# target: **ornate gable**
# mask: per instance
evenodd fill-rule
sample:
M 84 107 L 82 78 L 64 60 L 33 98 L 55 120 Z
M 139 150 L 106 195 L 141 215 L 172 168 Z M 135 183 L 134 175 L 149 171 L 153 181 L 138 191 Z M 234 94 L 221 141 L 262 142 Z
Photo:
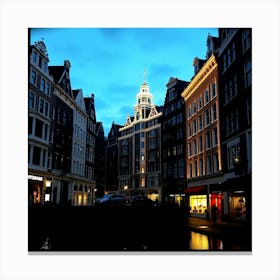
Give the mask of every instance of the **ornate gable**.
M 126 121 L 125 126 L 128 126 L 132 123 L 131 120 L 130 116 L 127 116 L 127 117 Z
M 149 117 L 149 118 L 153 116 L 158 115 L 158 113 L 155 106 L 153 105 L 150 112 Z

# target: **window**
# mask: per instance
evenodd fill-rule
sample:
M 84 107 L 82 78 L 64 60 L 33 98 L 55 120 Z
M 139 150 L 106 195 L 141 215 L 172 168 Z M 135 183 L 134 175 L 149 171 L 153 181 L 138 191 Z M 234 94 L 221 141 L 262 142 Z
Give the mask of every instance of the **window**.
M 210 111 L 208 108 L 205 112 L 205 126 L 209 126 L 211 121 L 210 118 Z
M 37 64 L 38 56 L 37 52 L 33 51 L 32 60 L 34 64 Z
M 212 172 L 212 159 L 211 155 L 208 155 L 207 158 L 207 174 L 213 173 Z
M 251 47 L 251 33 L 249 29 L 245 29 L 243 32 L 242 36 L 243 38 L 243 52 L 244 52 L 250 49 Z
M 195 161 L 194 164 L 194 176 L 197 177 L 198 175 L 197 161 Z
M 175 179 L 178 178 L 178 162 L 174 162 L 173 171 L 173 176 Z
M 35 85 L 36 83 L 36 77 L 37 75 L 35 71 L 32 71 L 31 74 L 31 78 L 30 76 L 31 82 L 31 83 Z
M 141 187 L 145 187 L 145 178 L 141 178 Z
M 233 84 L 234 82 L 233 96 L 237 95 L 238 91 L 237 78 L 237 77 L 235 74 L 234 77 Z
M 245 82 L 245 87 L 249 87 L 251 84 L 252 80 L 251 65 L 251 60 L 249 60 L 244 64 L 244 68 Z
M 213 121 L 217 120 L 217 114 L 216 103 L 214 103 L 212 107 L 212 119 Z
M 41 120 L 37 119 L 36 118 L 35 131 L 35 136 L 41 138 L 42 138 L 43 132 L 43 122 Z
M 141 172 L 142 174 L 145 173 L 145 169 L 143 164 L 141 167 Z
M 42 67 L 44 72 L 46 73 L 47 71 L 47 65 L 46 61 L 43 61 L 43 63 Z
M 199 111 L 202 107 L 203 105 L 203 99 L 201 94 L 199 97 L 198 108 Z
M 180 127 L 177 131 L 177 139 L 181 139 L 183 136 L 183 129 L 181 128 Z
M 213 166 L 214 172 L 218 172 L 219 170 L 219 164 L 218 153 L 215 153 L 213 157 Z
M 231 53 L 231 62 L 234 62 L 236 58 L 235 49 L 235 43 L 232 44 Z
M 177 96 L 174 88 L 170 90 L 169 91 L 169 101 L 173 100 L 176 96 Z
M 193 133 L 195 134 L 197 131 L 196 119 L 195 121 L 194 119 L 193 124 Z
M 195 114 L 196 112 L 196 102 L 193 102 L 192 107 L 192 114 Z
M 207 104 L 209 101 L 209 90 L 207 90 L 209 89 L 205 90 L 204 95 L 205 104 Z
M 234 168 L 235 160 L 239 158 L 240 156 L 240 144 L 238 143 L 234 143 L 236 144 L 233 144 L 227 148 L 227 159 L 228 169 L 232 169 Z
M 214 81 L 212 84 L 211 96 L 213 99 L 216 95 L 216 84 Z
M 28 119 L 28 134 L 32 134 L 33 130 L 32 132 L 33 126 L 33 118 L 29 116 Z
M 29 92 L 29 108 L 33 108 L 34 110 L 35 106 L 35 94 L 31 92 Z
M 206 149 L 210 149 L 211 147 L 211 134 L 209 130 L 206 134 Z
M 239 122 L 238 109 L 235 110 L 230 112 L 226 117 L 226 133 L 227 135 L 232 133 L 238 130 L 239 128 Z
M 178 146 L 177 147 L 177 155 L 179 155 L 183 154 L 183 145 L 182 144 Z
M 45 81 L 42 77 L 40 84 L 40 90 L 44 92 L 45 92 Z
M 188 137 L 191 137 L 192 135 L 192 128 L 190 124 L 188 126 Z
M 189 164 L 189 178 L 192 178 L 192 164 Z
M 188 156 L 191 157 L 192 155 L 192 145 L 190 142 L 188 145 L 188 154 L 189 152 Z
M 192 117 L 191 116 L 191 104 L 188 108 L 188 118 Z
M 216 126 L 213 130 L 213 146 L 217 146 L 218 144 L 218 135 L 217 128 Z
M 203 150 L 203 139 L 202 134 L 199 138 L 199 152 L 202 152 Z
M 197 153 L 197 140 L 195 139 L 193 143 L 194 155 L 198 154 Z
M 39 108 L 39 112 L 45 115 L 46 116 L 48 116 L 49 112 L 49 103 L 44 100 L 45 99 L 40 98 Z
M 198 122 L 199 120 L 199 125 L 198 129 L 199 131 L 203 129 L 203 119 L 202 115 L 199 115 L 199 119 Z
M 185 160 L 181 159 L 179 161 L 179 177 L 182 178 L 186 175 L 185 174 L 184 161 Z
M 201 177 L 204 173 L 204 170 L 203 159 L 200 159 L 199 161 L 200 167 L 199 172 Z
M 36 146 L 34 146 L 33 149 L 33 158 L 32 163 L 35 165 L 40 165 L 41 150 L 42 149 Z
M 50 93 L 50 84 L 47 82 L 46 81 L 45 92 L 48 96 Z

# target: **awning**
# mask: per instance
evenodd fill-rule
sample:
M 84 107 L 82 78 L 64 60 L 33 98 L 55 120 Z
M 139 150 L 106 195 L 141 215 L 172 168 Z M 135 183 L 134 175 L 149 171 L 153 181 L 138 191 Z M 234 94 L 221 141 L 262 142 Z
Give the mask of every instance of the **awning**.
M 190 187 L 185 190 L 185 193 L 199 193 L 206 192 L 206 186 L 193 186 L 195 187 Z

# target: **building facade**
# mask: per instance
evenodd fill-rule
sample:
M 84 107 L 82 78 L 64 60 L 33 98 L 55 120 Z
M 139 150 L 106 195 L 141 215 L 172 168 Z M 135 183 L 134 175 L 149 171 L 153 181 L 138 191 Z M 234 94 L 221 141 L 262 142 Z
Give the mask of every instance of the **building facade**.
M 106 151 L 105 156 L 106 154 L 105 163 L 105 192 L 117 192 L 118 190 L 118 168 L 119 164 L 118 159 L 118 139 L 120 135 L 119 129 L 123 126 L 116 124 L 113 122 L 107 138 L 106 145 Z
M 86 147 L 86 151 L 85 172 L 85 176 L 88 180 L 92 182 L 91 188 L 89 194 L 90 192 L 93 200 L 94 197 L 96 185 L 95 176 L 96 162 L 95 164 L 96 150 L 96 114 L 95 109 L 94 94 L 91 94 L 91 97 L 84 97 L 85 104 L 86 110 L 88 116 L 87 121 L 87 126 Z
M 140 87 L 140 91 L 136 97 L 136 104 L 134 107 L 134 116 L 132 117 L 128 116 L 124 127 L 119 129 L 121 135 L 118 139 L 119 161 L 119 191 L 128 195 L 140 194 L 146 196 L 155 201 L 161 201 L 162 197 L 161 190 L 161 126 L 162 108 L 155 106 L 152 102 L 152 95 L 146 82 L 144 81 Z
M 219 51 L 219 77 L 220 99 L 220 112 L 223 117 L 221 121 L 222 157 L 224 177 L 224 181 L 222 185 L 225 203 L 224 212 L 225 217 L 236 220 L 250 220 L 251 210 L 251 194 L 252 190 L 251 185 L 252 155 L 252 112 L 251 114 L 252 95 L 252 32 L 251 28 L 219 28 L 219 36 L 221 43 Z
M 103 126 L 102 122 L 97 122 L 96 125 L 96 156 L 95 154 L 96 160 L 95 158 L 96 164 L 95 172 L 96 190 L 95 194 L 98 198 L 99 197 L 103 196 L 105 192 L 105 159 L 106 143 Z
M 201 217 L 208 218 L 211 214 L 211 209 L 216 205 L 221 213 L 222 206 L 222 196 L 219 187 L 223 180 L 222 170 L 221 153 L 220 123 L 219 110 L 218 73 L 218 64 L 214 46 L 216 44 L 207 44 L 207 57 L 211 54 L 202 67 L 198 67 L 199 60 L 195 58 L 193 63 L 195 71 L 195 75 L 187 87 L 182 94 L 185 100 L 186 116 L 186 136 L 186 153 L 187 157 L 186 162 L 186 168 L 187 188 L 186 193 L 188 196 L 188 203 L 191 215 Z M 206 40 L 211 40 L 210 34 Z M 212 52 L 208 50 L 212 47 Z
M 29 47 L 29 65 L 28 98 L 28 198 L 29 204 L 43 204 L 51 198 L 48 189 L 51 185 L 50 172 L 52 157 L 52 146 L 50 141 L 50 137 L 52 121 L 52 105 L 51 100 L 54 88 L 53 79 L 49 73 L 48 66 L 49 60 L 46 47 L 43 41 L 40 41 Z
M 181 94 L 189 83 L 188 82 L 171 77 L 166 86 L 167 88 L 163 109 L 162 124 L 162 190 L 164 202 L 168 204 L 175 204 L 180 207 L 186 204 L 185 197 L 186 178 L 185 174 L 186 158 L 186 151 L 185 146 L 186 136 L 185 138 L 186 131 L 185 124 L 186 120 L 185 115 L 185 104 L 184 99 Z

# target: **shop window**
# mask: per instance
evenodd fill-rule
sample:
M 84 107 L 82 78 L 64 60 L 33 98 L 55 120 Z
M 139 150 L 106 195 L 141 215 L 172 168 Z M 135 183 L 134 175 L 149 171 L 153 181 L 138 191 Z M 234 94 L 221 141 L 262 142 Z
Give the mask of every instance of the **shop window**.
M 200 214 L 206 214 L 207 206 L 207 196 L 205 195 L 191 195 L 189 199 L 190 211 L 191 213 Z

